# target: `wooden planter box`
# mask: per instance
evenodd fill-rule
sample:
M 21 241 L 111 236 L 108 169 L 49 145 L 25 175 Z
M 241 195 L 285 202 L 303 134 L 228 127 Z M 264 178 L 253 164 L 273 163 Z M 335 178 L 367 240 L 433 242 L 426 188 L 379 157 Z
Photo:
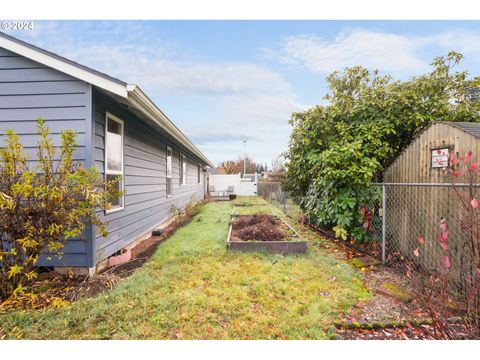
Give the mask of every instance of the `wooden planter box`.
M 304 254 L 308 251 L 307 242 L 303 241 L 227 241 L 227 250 L 236 250 L 244 252 L 248 252 L 265 251 L 270 253 L 285 254 L 295 253 L 296 254 Z
M 232 224 L 230 226 L 226 242 L 228 250 L 235 250 L 243 252 L 250 252 L 265 251 L 269 253 L 284 254 L 305 254 L 308 249 L 307 241 L 306 243 L 291 226 L 282 219 L 277 217 L 280 220 L 290 228 L 296 235 L 297 241 L 233 241 L 231 240 Z M 240 215 L 232 215 L 232 219 L 234 219 Z

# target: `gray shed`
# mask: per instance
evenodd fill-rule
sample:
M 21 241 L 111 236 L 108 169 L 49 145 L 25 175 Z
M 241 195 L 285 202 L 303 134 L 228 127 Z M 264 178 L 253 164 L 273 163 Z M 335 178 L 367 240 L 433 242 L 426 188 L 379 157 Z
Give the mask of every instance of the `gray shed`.
M 85 240 L 78 239 L 67 243 L 62 259 L 40 259 L 39 265 L 45 266 L 93 268 L 99 263 L 148 233 L 172 217 L 172 208 L 181 209 L 189 202 L 203 198 L 205 193 L 205 168 L 213 165 L 207 158 L 146 95 L 137 85 L 129 84 L 2 33 L 0 33 L 0 144 L 7 129 L 13 129 L 18 133 L 27 152 L 34 156 L 37 138 L 35 120 L 40 117 L 45 119 L 55 141 L 59 141 L 59 132 L 65 129 L 71 129 L 77 132 L 78 147 L 75 156 L 76 160 L 81 161 L 88 167 L 94 166 L 106 177 L 120 174 L 124 176 L 123 184 L 126 194 L 110 211 L 98 210 L 103 218 L 110 222 L 108 238 L 100 237 L 92 226 L 87 232 Z

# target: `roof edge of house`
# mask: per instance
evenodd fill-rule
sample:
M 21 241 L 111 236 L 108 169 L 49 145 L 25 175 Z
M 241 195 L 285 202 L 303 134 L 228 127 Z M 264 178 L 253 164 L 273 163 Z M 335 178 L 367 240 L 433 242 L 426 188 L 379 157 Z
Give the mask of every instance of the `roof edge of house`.
M 0 33 L 0 46 L 10 51 L 52 68 L 68 75 L 104 89 L 122 97 L 127 97 L 126 83 L 112 77 L 106 74 L 97 71 L 46 50 L 1 32 Z
M 164 129 L 169 134 L 183 145 L 190 151 L 197 156 L 209 166 L 214 167 L 213 163 L 190 141 L 187 137 L 158 107 L 136 84 L 128 84 L 122 81 L 46 50 L 1 32 L 0 33 L 0 46 L 12 52 L 30 59 L 98 87 L 125 99 L 144 114 L 147 118 Z
M 127 99 L 132 105 L 154 121 L 190 151 L 197 156 L 209 166 L 214 167 L 213 163 L 191 142 L 188 138 L 155 104 L 143 91 L 139 86 L 130 83 L 127 87 L 128 94 Z

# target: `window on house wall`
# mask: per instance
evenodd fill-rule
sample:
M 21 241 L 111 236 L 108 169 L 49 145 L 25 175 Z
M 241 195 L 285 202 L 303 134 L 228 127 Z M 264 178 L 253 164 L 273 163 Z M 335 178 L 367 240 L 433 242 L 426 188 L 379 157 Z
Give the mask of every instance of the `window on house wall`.
M 197 179 L 199 185 L 201 182 L 201 166 L 199 163 L 197 166 Z
M 166 162 L 166 167 L 167 165 L 166 174 L 166 191 L 167 197 L 172 196 L 172 150 L 171 148 L 167 146 L 167 148 L 166 155 L 167 153 Z
M 124 122 L 120 119 L 107 112 L 106 117 L 105 146 L 105 174 L 107 181 L 114 181 L 119 191 L 123 191 L 123 177 L 124 173 L 123 152 Z M 116 199 L 111 202 L 111 208 L 105 212 L 107 213 L 117 211 L 124 208 L 124 196 Z
M 185 155 L 180 154 L 180 185 L 186 185 L 186 159 Z

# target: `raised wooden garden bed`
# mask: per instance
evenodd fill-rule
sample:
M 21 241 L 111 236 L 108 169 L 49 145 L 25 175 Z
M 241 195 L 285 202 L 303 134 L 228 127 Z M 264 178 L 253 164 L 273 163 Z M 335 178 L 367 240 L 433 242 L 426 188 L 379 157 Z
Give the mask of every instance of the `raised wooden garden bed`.
M 238 215 L 232 214 L 232 220 L 227 239 L 227 249 L 246 252 L 263 251 L 285 254 L 290 253 L 307 253 L 307 242 L 303 240 L 293 228 L 280 218 L 274 215 L 259 214 L 249 215 Z

